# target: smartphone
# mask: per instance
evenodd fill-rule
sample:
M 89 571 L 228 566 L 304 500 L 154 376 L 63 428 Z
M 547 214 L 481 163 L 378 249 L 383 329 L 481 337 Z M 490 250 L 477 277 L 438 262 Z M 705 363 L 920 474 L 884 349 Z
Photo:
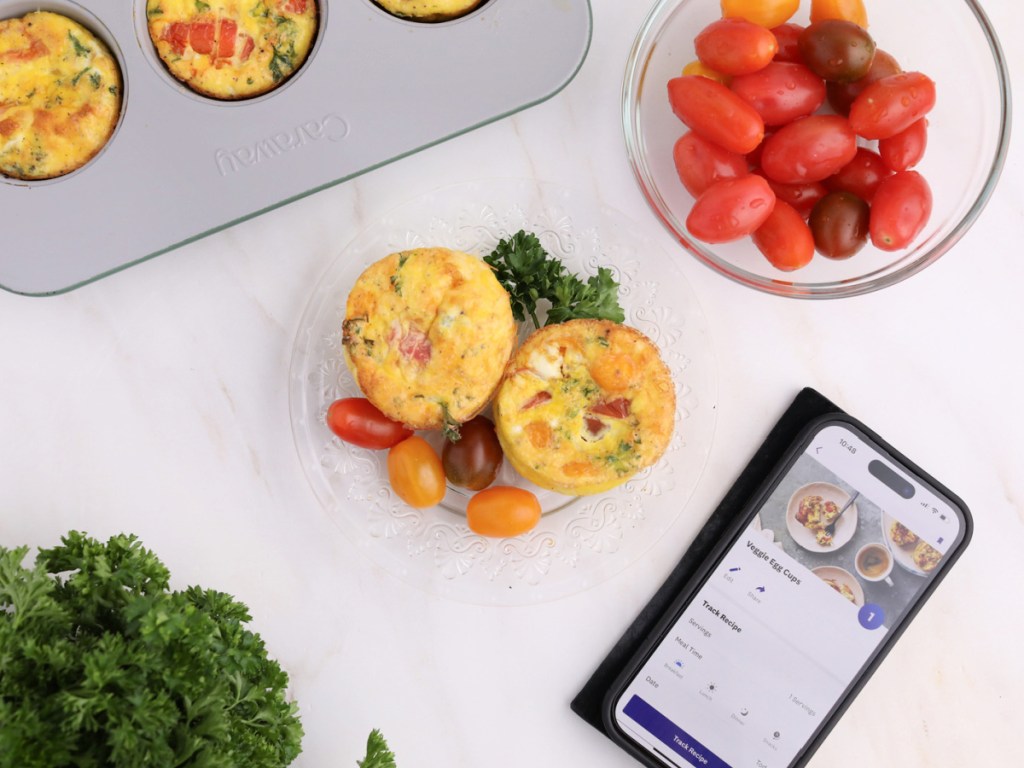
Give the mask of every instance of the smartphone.
M 694 576 L 641 649 L 616 680 L 604 700 L 603 717 L 608 734 L 647 766 L 699 766 L 703 768 L 778 768 L 804 765 L 928 596 L 968 544 L 973 526 L 967 506 L 856 420 L 837 415 L 818 420 L 805 429 L 724 538 Z

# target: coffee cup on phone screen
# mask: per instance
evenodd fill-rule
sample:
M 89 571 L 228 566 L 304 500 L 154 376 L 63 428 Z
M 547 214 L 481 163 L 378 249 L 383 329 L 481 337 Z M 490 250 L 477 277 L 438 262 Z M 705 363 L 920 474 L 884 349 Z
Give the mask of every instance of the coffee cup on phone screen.
M 881 543 L 868 543 L 861 547 L 856 554 L 855 567 L 859 576 L 866 581 L 873 582 L 885 582 L 890 586 L 894 586 L 890 576 L 894 563 L 892 553 Z

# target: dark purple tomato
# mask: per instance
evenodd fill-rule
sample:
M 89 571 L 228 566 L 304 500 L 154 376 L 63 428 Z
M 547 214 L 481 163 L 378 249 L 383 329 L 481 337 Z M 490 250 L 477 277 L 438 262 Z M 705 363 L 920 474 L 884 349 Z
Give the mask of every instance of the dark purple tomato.
M 460 440 L 453 442 L 447 441 L 442 450 L 442 462 L 446 478 L 454 485 L 476 491 L 487 487 L 494 481 L 503 461 L 503 453 L 492 422 L 484 416 L 477 416 L 460 426 Z
M 827 100 L 837 114 L 848 116 L 851 105 L 856 98 L 870 84 L 885 77 L 900 73 L 902 69 L 894 57 L 885 51 L 876 49 L 874 58 L 868 72 L 862 77 L 854 81 L 842 83 L 838 82 L 830 82 L 826 83 Z
M 870 209 L 868 204 L 852 193 L 841 191 L 829 193 L 816 204 L 810 215 L 809 224 L 814 240 L 816 250 L 824 256 L 834 259 L 844 259 L 856 254 L 865 244 L 869 236 Z
M 839 19 L 825 19 L 811 24 L 800 34 L 799 49 L 804 64 L 818 75 L 828 81 L 847 82 L 858 80 L 869 72 L 875 53 L 875 42 L 867 31 L 853 22 Z

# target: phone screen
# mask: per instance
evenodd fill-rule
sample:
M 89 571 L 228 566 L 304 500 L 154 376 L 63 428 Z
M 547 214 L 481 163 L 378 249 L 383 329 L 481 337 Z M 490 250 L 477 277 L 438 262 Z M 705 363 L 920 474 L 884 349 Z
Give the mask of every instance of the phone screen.
M 792 765 L 875 655 L 883 641 L 920 598 L 968 532 L 958 508 L 905 469 L 860 432 L 845 424 L 832 422 L 812 434 L 734 542 L 729 547 L 614 704 L 613 714 L 619 728 L 639 747 L 667 765 L 744 768 L 773 768 Z

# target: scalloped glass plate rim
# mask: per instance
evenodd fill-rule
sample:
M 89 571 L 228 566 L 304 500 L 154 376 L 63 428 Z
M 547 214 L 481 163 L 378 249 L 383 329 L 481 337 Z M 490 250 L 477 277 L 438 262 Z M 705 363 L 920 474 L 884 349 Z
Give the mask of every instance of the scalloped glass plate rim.
M 522 605 L 560 598 L 602 582 L 641 557 L 680 516 L 706 467 L 716 423 L 717 371 L 712 343 L 700 304 L 679 268 L 658 244 L 625 215 L 599 202 L 594 196 L 553 183 L 523 179 L 492 179 L 443 186 L 412 198 L 371 221 L 333 259 L 313 289 L 299 322 L 290 359 L 289 408 L 294 440 L 305 475 L 325 512 L 362 552 L 388 572 L 431 593 L 471 603 L 494 605 Z M 548 250 L 585 278 L 599 265 L 612 267 L 622 283 L 621 294 L 628 321 L 656 340 L 677 383 L 677 430 L 663 460 L 610 493 L 576 499 L 541 491 L 545 514 L 536 530 L 512 539 L 489 539 L 472 534 L 447 500 L 460 494 L 451 491 L 442 506 L 418 511 L 396 501 L 387 485 L 384 451 L 367 451 L 341 442 L 322 424 L 324 411 L 334 398 L 359 394 L 340 353 L 340 325 L 346 293 L 363 267 L 396 250 L 435 244 L 483 255 L 519 227 L 536 232 Z M 657 302 L 660 289 L 679 309 Z

